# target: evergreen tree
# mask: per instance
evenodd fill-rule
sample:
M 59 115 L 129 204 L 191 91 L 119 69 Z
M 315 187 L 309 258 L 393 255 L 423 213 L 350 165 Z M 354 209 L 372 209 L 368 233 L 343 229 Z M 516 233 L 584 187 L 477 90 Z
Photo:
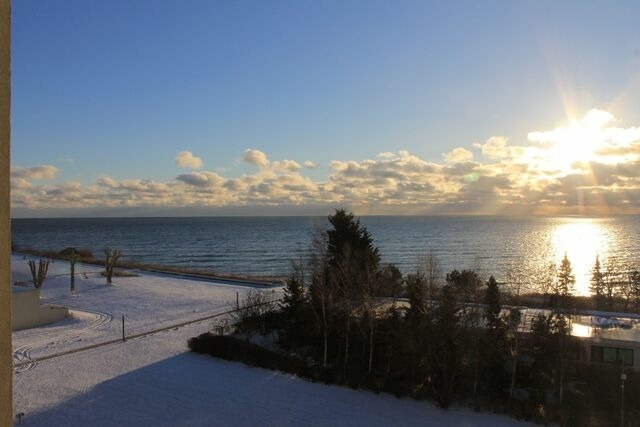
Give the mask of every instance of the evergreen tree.
M 473 270 L 464 269 L 460 271 L 454 270 L 446 275 L 446 281 L 456 292 L 461 302 L 467 302 L 480 303 L 480 290 L 482 286 L 482 282 L 478 274 Z
M 408 275 L 406 281 L 406 287 L 409 304 L 409 315 L 410 319 L 419 319 L 427 313 L 428 306 L 427 305 L 427 282 L 423 274 L 419 272 Z
M 374 246 L 372 236 L 365 227 L 361 225 L 359 219 L 356 219 L 352 213 L 348 213 L 343 209 L 338 209 L 334 215 L 330 215 L 328 219 L 332 226 L 327 232 L 327 254 L 330 267 L 338 267 L 347 257 L 356 264 L 350 267 L 357 270 L 361 273 L 367 270 L 372 270 L 377 271 L 380 258 L 378 249 Z M 351 254 L 357 255 L 352 258 Z
M 402 292 L 403 279 L 402 274 L 396 266 L 392 264 L 388 264 L 383 268 L 381 269 L 378 279 L 378 296 L 391 297 L 396 297 Z
M 279 306 L 283 316 L 285 331 L 282 341 L 285 345 L 292 345 L 305 339 L 307 316 L 305 316 L 305 309 L 307 305 L 307 295 L 304 283 L 305 281 L 303 265 L 301 261 L 293 261 L 290 274 L 286 281 L 282 299 Z
M 406 352 L 410 357 L 410 376 L 418 381 L 417 390 L 421 396 L 431 385 L 434 369 L 434 342 L 438 340 L 434 336 L 435 330 L 433 320 L 432 305 L 429 299 L 428 286 L 428 280 L 422 272 L 418 271 L 407 276 L 405 283 L 409 305 L 405 319 L 406 325 L 402 334 L 407 337 L 407 347 Z
M 502 390 L 505 380 L 504 358 L 505 336 L 505 327 L 503 319 L 500 317 L 501 307 L 501 297 L 499 287 L 495 279 L 492 275 L 487 282 L 487 287 L 484 298 L 485 307 L 486 330 L 483 338 L 482 355 L 483 375 L 488 388 L 489 393 L 493 396 L 499 395 Z
M 460 317 L 461 330 L 459 342 L 460 352 L 465 362 L 465 367 L 471 367 L 473 380 L 472 384 L 474 404 L 477 404 L 477 400 L 480 384 L 480 373 L 482 358 L 482 351 L 481 346 L 484 333 L 482 326 L 482 318 L 483 314 L 477 305 L 481 303 L 482 287 L 482 282 L 478 274 L 472 270 L 454 270 L 446 275 L 446 281 L 455 292 L 458 299 L 458 303 L 462 304 L 460 311 Z
M 441 407 L 445 408 L 449 406 L 451 397 L 455 384 L 455 379 L 460 369 L 459 329 L 460 329 L 459 321 L 458 306 L 454 291 L 450 285 L 445 285 L 442 289 L 440 303 L 438 306 L 435 325 L 436 357 L 436 367 L 438 371 L 438 375 L 436 375 L 436 386 L 438 394 L 438 401 Z
M 590 287 L 590 291 L 596 303 L 596 309 L 600 310 L 604 308 L 604 298 L 605 290 L 604 275 L 602 271 L 600 265 L 599 258 L 597 255 L 595 262 L 592 272 Z
M 561 306 L 566 306 L 568 297 L 574 293 L 575 281 L 575 277 L 573 274 L 571 264 L 568 258 L 566 252 L 558 270 L 558 277 L 557 284 L 560 303 Z
M 379 252 L 373 243 L 373 239 L 368 231 L 352 213 L 348 213 L 343 209 L 338 209 L 335 214 L 328 217 L 329 221 L 332 226 L 327 232 L 327 276 L 331 288 L 335 288 L 340 297 L 340 312 L 345 321 L 344 336 L 344 354 L 343 361 L 345 368 L 349 361 L 350 343 L 352 331 L 351 326 L 353 314 L 359 312 L 363 313 L 367 318 L 369 341 L 369 370 L 371 370 L 373 350 L 375 315 L 373 308 L 372 297 L 378 294 L 378 274 L 380 258 Z
M 492 276 L 488 279 L 484 302 L 486 306 L 485 315 L 487 323 L 487 329 L 490 331 L 496 331 L 502 328 L 503 322 L 500 316 L 501 306 L 501 297 L 499 287 L 495 278 Z
M 279 305 L 281 310 L 286 314 L 295 317 L 301 310 L 306 300 L 306 295 L 304 285 L 304 271 L 301 262 L 292 262 L 292 270 L 288 278 L 286 279 L 284 291 L 282 299 Z

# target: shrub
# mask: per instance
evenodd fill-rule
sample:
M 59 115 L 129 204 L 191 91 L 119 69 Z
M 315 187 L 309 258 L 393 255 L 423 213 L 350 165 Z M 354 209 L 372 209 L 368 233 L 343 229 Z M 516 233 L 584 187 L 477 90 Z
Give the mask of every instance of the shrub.
M 231 336 L 217 335 L 209 333 L 204 333 L 197 337 L 189 339 L 188 345 L 191 350 L 198 353 L 205 354 L 231 361 L 241 361 L 249 365 L 291 373 L 297 374 L 301 376 L 306 376 L 307 367 L 305 363 L 298 359 L 271 351 L 260 346 Z
M 65 248 L 57 254 L 62 257 L 67 258 L 71 256 L 75 253 L 80 259 L 89 259 L 93 258 L 93 256 L 92 252 L 88 249 L 78 249 L 71 247 L 67 247 Z

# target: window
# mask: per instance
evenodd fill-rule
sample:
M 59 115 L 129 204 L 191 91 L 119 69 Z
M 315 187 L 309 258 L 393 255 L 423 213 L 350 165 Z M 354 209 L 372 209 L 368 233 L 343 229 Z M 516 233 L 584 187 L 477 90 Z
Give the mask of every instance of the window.
M 617 349 L 615 348 L 614 348 L 607 347 L 603 348 L 603 355 L 602 362 L 604 363 L 608 363 L 612 364 L 618 361 Z
M 611 364 L 619 364 L 623 361 L 626 366 L 633 366 L 633 350 L 631 349 L 609 347 L 597 346 L 591 346 L 591 361 L 593 362 Z

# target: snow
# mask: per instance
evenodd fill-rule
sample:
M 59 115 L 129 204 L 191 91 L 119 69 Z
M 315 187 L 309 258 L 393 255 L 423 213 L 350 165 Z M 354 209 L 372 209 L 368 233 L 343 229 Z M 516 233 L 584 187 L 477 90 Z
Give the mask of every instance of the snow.
M 340 387 L 313 383 L 292 376 L 190 353 L 186 345 L 187 339 L 210 329 L 213 321 L 204 320 L 121 341 L 100 345 L 121 335 L 119 316 L 125 315 L 132 333 L 152 330 L 226 311 L 235 303 L 236 291 L 243 295 L 248 288 L 140 272 L 140 277 L 115 278 L 113 286 L 105 285 L 105 279 L 94 274 L 85 279 L 76 278 L 77 294 L 68 295 L 68 277 L 57 276 L 44 283 L 41 302 L 51 302 L 72 307 L 73 317 L 51 325 L 14 333 L 15 362 L 20 364 L 14 375 L 14 413 L 25 413 L 21 425 L 26 426 L 194 426 L 426 426 L 512 426 L 529 425 L 501 415 L 476 413 L 466 409 L 441 410 L 429 403 Z M 26 273 L 26 261 L 14 256 L 14 281 Z M 63 274 L 66 262 L 56 261 L 50 274 Z M 79 271 L 96 271 L 94 266 L 78 266 Z M 30 364 L 30 358 L 53 357 Z M 79 351 L 69 354 L 59 354 L 74 349 Z M 80 350 L 89 344 L 97 347 Z
M 196 319 L 230 310 L 235 304 L 237 291 L 241 299 L 250 287 L 218 284 L 201 280 L 177 279 L 169 275 L 135 272 L 139 277 L 113 277 L 113 285 L 107 285 L 104 277 L 100 276 L 100 267 L 77 264 L 76 269 L 76 294 L 69 294 L 68 262 L 57 260 L 49 266 L 49 276 L 41 290 L 41 302 L 67 306 L 71 311 L 71 318 L 57 324 L 15 332 L 13 336 L 14 350 L 29 345 L 31 357 L 37 358 L 72 349 L 120 338 L 122 334 L 122 316 L 125 317 L 125 335 L 132 335 Z M 12 281 L 29 279 L 30 275 L 26 261 L 20 256 L 13 256 Z

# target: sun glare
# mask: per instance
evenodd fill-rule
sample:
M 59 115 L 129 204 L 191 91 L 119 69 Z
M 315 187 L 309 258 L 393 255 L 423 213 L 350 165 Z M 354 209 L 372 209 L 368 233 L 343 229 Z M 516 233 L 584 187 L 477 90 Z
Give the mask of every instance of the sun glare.
M 576 294 L 583 295 L 589 295 L 589 283 L 591 272 L 596 256 L 599 256 L 601 261 L 607 258 L 610 246 L 611 237 L 599 219 L 577 218 L 570 218 L 557 225 L 553 231 L 552 240 L 556 263 L 557 266 L 566 254 L 571 263 L 576 281 L 575 288 Z
M 615 120 L 614 116 L 605 111 L 593 109 L 580 120 L 572 119 L 569 125 L 544 132 L 533 132 L 529 134 L 529 141 L 540 143 L 539 160 L 542 169 L 555 171 L 562 175 L 576 171 L 580 165 L 591 161 L 598 160 L 598 151 L 605 148 L 607 144 L 608 137 L 606 128 Z
M 588 128 L 575 124 L 570 127 L 563 129 L 558 134 L 557 141 L 549 150 L 551 158 L 562 172 L 569 172 L 573 169 L 573 165 L 578 162 L 587 162 L 595 159 L 595 152 L 600 147 L 598 130 Z

